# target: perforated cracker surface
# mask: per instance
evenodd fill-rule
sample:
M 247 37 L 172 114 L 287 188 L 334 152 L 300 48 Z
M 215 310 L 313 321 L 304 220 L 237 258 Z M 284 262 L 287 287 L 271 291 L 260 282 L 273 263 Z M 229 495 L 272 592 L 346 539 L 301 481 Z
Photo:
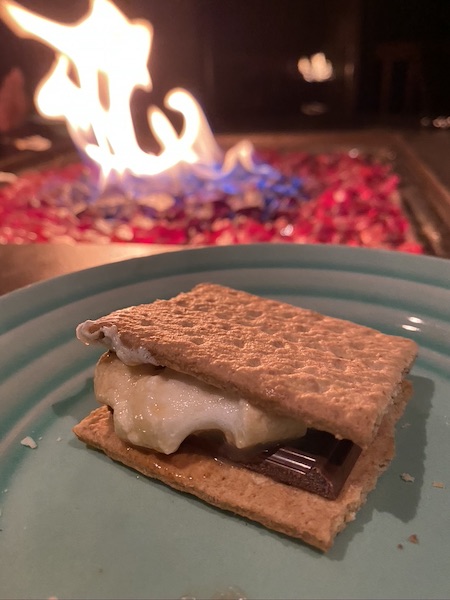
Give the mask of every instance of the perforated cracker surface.
M 200 284 L 190 291 L 172 298 L 117 311 L 95 321 L 88 321 L 79 327 L 78 334 L 83 341 L 90 343 L 97 341 L 122 352 L 122 360 L 129 350 L 150 356 L 155 362 L 192 375 L 221 388 L 234 391 L 264 409 L 302 420 L 309 426 L 328 431 L 339 437 L 348 438 L 365 448 L 372 440 L 399 384 L 410 367 L 417 351 L 416 344 L 408 339 L 387 335 L 366 327 L 272 300 L 264 299 L 239 291 L 212 284 Z M 117 331 L 117 340 L 111 341 L 111 330 Z

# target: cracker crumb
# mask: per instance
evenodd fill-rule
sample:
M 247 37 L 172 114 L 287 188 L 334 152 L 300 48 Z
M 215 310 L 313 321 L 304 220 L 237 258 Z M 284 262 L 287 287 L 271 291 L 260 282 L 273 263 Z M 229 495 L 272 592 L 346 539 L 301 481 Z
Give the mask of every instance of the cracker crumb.
M 58 442 L 62 441 L 62 437 L 59 436 L 56 440 L 56 442 Z
M 24 446 L 34 449 L 37 448 L 37 444 L 33 438 L 29 436 L 26 436 L 26 437 L 22 439 L 20 443 Z
M 408 537 L 408 541 L 411 543 L 415 544 L 419 544 L 419 539 L 417 535 L 416 534 L 412 534 Z
M 407 482 L 411 482 L 411 483 L 415 481 L 415 477 L 412 476 L 408 473 L 402 473 L 400 476 L 403 481 Z
M 398 545 L 397 543 L 397 548 L 401 550 L 403 550 L 404 546 L 403 548 L 403 544 L 399 543 Z
M 444 489 L 445 488 L 445 484 L 442 482 L 437 481 L 433 481 L 432 486 L 432 487 L 440 489 Z

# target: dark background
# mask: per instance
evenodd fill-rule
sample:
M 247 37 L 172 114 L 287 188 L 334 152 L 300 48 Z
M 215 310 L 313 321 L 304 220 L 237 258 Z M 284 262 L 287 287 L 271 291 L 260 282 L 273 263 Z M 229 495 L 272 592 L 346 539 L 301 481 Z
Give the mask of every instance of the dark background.
M 165 94 L 173 87 L 185 87 L 195 95 L 202 105 L 215 131 L 306 129 L 397 124 L 406 127 L 432 126 L 433 117 L 450 115 L 450 0 L 123 0 L 116 0 L 116 4 L 130 18 L 145 18 L 153 24 L 155 32 L 149 64 L 155 91 L 149 96 L 139 92 L 134 99 L 138 115 L 151 103 L 160 104 Z M 19 66 L 25 74 L 28 95 L 32 96 L 35 86 L 50 67 L 54 56 L 51 50 L 39 42 L 19 38 L 0 22 L 0 81 L 13 66 Z M 70 22 L 81 17 L 87 9 L 88 1 L 76 0 L 70 3 L 59 0 L 22 0 L 19 4 L 56 20 Z M 297 60 L 304 55 L 308 56 L 323 51 L 334 66 L 335 76 L 332 81 L 314 84 L 304 81 L 297 68 Z M 323 114 L 309 115 L 311 103 L 319 103 Z

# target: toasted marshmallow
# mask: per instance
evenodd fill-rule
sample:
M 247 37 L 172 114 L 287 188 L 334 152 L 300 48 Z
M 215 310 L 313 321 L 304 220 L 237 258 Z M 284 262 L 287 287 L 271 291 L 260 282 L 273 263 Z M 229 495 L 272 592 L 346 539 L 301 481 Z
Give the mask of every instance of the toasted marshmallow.
M 149 448 L 165 454 L 172 454 L 189 435 L 204 431 L 219 430 L 223 432 L 228 443 L 240 449 L 251 447 L 256 445 L 300 437 L 305 434 L 306 428 L 304 424 L 289 418 L 266 413 L 244 399 L 202 382 L 193 377 L 180 373 L 168 368 L 160 368 L 150 365 L 128 366 L 121 362 L 113 352 L 103 356 L 97 365 L 95 376 L 95 392 L 98 400 L 113 409 L 115 431 L 119 437 L 135 445 Z

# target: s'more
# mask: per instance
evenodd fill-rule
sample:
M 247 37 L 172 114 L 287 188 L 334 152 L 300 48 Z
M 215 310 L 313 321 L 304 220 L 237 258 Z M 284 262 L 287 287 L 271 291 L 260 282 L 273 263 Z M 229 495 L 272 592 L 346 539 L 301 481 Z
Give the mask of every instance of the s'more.
M 118 310 L 104 317 L 82 323 L 77 327 L 77 337 L 86 344 L 101 344 L 107 348 L 96 367 L 93 387 L 100 406 L 73 428 L 79 439 L 140 473 L 198 497 L 212 505 L 258 522 L 271 529 L 299 539 L 325 552 L 339 533 L 354 517 L 394 455 L 394 428 L 413 391 L 406 378 L 418 350 L 413 341 L 295 306 L 207 282 L 169 299 Z

